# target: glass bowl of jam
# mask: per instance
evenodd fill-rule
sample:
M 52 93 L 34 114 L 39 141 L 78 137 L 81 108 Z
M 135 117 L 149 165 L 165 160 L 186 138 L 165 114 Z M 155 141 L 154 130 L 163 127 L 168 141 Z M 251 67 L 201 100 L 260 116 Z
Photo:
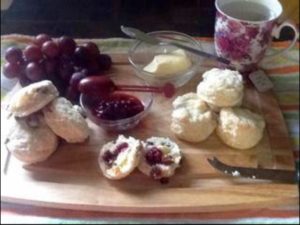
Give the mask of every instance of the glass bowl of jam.
M 203 60 L 203 58 L 189 52 L 168 44 L 162 43 L 154 45 L 146 43 L 142 41 L 136 41 L 129 50 L 128 55 L 128 59 L 134 69 L 135 73 L 139 78 L 143 79 L 152 85 L 158 85 L 162 83 L 171 83 L 176 87 L 180 87 L 187 83 L 197 72 L 199 67 Z M 190 36 L 183 33 L 172 31 L 154 31 L 147 34 L 161 40 L 168 40 L 198 49 L 203 50 L 201 43 L 197 41 Z
M 80 96 L 80 103 L 86 114 L 89 119 L 96 124 L 102 127 L 103 129 L 113 131 L 123 131 L 131 129 L 138 125 L 141 120 L 147 115 L 152 105 L 153 101 L 153 93 L 149 92 L 136 92 L 118 91 L 114 91 L 114 92 L 104 97 L 96 93 L 92 95 L 82 94 Z M 128 79 L 127 75 L 121 76 L 114 75 L 109 77 L 117 84 L 122 84 L 148 86 L 146 82 L 140 79 L 132 78 Z

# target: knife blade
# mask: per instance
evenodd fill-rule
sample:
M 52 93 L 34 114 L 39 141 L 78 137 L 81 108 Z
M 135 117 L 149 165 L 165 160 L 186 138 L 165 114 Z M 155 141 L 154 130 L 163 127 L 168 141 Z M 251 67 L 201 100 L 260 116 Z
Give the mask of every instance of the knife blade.
M 212 54 L 202 51 L 198 49 L 187 46 L 173 41 L 165 40 L 163 41 L 147 34 L 135 28 L 127 27 L 126 27 L 122 25 L 121 28 L 122 32 L 129 36 L 129 37 L 133 38 L 146 42 L 150 44 L 155 44 L 166 43 L 188 51 L 194 54 L 199 55 L 204 57 L 213 59 L 225 64 L 229 65 L 230 63 L 230 61 L 224 58 L 216 56 Z
M 285 183 L 297 183 L 299 180 L 299 171 L 294 170 L 285 170 L 273 169 L 253 168 L 243 167 L 231 166 L 224 163 L 219 160 L 215 157 L 212 159 L 207 159 L 211 166 L 218 170 L 219 171 L 226 174 L 237 177 L 237 176 L 242 177 L 254 179 L 272 180 Z

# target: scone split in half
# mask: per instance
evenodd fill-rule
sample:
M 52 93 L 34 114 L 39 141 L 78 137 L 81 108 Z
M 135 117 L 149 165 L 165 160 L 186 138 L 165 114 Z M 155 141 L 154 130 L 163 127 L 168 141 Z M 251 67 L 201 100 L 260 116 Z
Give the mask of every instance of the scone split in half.
M 110 179 L 116 180 L 124 178 L 130 174 L 137 166 L 139 164 L 141 153 L 141 145 L 140 141 L 132 137 L 127 138 L 123 135 L 119 135 L 116 141 L 109 142 L 103 146 L 100 152 L 98 160 L 99 165 L 102 172 L 104 176 Z
M 138 167 L 141 172 L 150 177 L 156 180 L 160 180 L 162 182 L 166 182 L 168 178 L 174 175 L 175 171 L 180 165 L 182 157 L 181 151 L 177 144 L 168 138 L 158 137 L 152 137 L 143 142 L 143 147 L 141 161 Z

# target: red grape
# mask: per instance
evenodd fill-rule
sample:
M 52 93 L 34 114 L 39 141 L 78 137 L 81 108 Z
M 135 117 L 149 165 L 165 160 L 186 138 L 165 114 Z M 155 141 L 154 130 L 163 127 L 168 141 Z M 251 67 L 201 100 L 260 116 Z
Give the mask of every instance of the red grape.
M 100 68 L 100 66 L 97 60 L 90 60 L 87 64 L 87 68 L 89 76 L 90 75 L 94 75 L 101 71 Z
M 75 60 L 76 65 L 80 65 L 81 66 L 86 65 L 87 62 L 90 57 L 89 52 L 86 48 L 82 46 L 78 46 L 75 50 L 74 54 Z
M 20 76 L 21 72 L 22 72 L 22 68 L 21 64 L 17 63 L 10 63 L 8 62 L 4 64 L 3 69 L 3 73 L 6 77 L 10 79 L 13 78 Z
M 41 47 L 45 42 L 50 41 L 52 40 L 50 36 L 46 34 L 40 34 L 36 36 L 34 42 L 35 44 Z
M 80 71 L 86 74 L 87 76 L 88 74 L 88 70 L 85 68 L 84 68 Z
M 74 56 L 61 55 L 58 59 L 59 59 L 60 64 L 70 64 L 74 65 Z
M 88 43 L 84 43 L 83 45 L 88 51 L 91 56 L 96 56 L 100 55 L 100 52 L 98 47 L 95 43 L 91 42 L 86 42 Z
M 26 46 L 26 47 L 23 51 L 19 48 L 15 47 L 11 47 L 6 50 L 5 55 L 6 62 L 3 67 L 3 73 L 8 78 L 13 78 L 18 77 L 22 88 L 32 83 L 46 79 L 50 79 L 60 92 L 60 94 L 66 97 L 73 102 L 78 103 L 80 92 L 78 91 L 78 87 L 81 80 L 91 75 L 95 75 L 102 71 L 107 70 L 111 67 L 112 61 L 109 55 L 101 54 L 97 45 L 93 42 L 87 42 L 82 45 L 84 46 L 77 46 L 75 40 L 64 35 L 57 40 L 52 39 L 48 34 L 40 34 L 35 37 L 32 44 Z
M 88 74 L 88 70 L 86 68 L 80 67 L 75 66 L 74 68 L 74 72 L 82 72 L 86 74 L 87 76 Z
M 52 41 L 49 41 L 45 42 L 42 46 L 42 51 L 46 56 L 50 58 L 54 58 L 59 55 L 59 49 L 58 45 L 54 42 Z
M 98 62 L 100 66 L 101 71 L 102 70 L 106 70 L 110 69 L 111 65 L 112 65 L 112 61 L 110 56 L 106 54 L 100 54 L 98 58 Z
M 32 62 L 27 65 L 25 70 L 26 74 L 27 77 L 32 81 L 40 81 L 44 79 L 45 77 L 45 73 L 43 68 L 42 65 L 35 62 Z
M 81 72 L 79 71 L 83 70 L 83 68 L 78 66 L 74 66 L 74 72 Z
M 43 58 L 43 56 L 41 50 L 38 46 L 34 45 L 29 45 L 25 48 L 24 52 L 24 56 L 26 60 L 31 62 L 34 61 L 36 62 L 42 60 Z
M 53 75 L 57 72 L 57 68 L 58 64 L 57 60 L 53 59 L 46 59 L 44 62 L 45 71 L 47 75 Z
M 19 80 L 20 85 L 23 87 L 24 87 L 29 85 L 33 82 L 25 76 L 21 76 Z
M 68 83 L 71 77 L 74 72 L 74 68 L 72 64 L 73 63 L 61 63 L 59 67 L 59 74 L 62 79 L 63 80 Z
M 60 39 L 59 37 L 58 44 L 59 48 L 62 54 L 67 55 L 72 55 L 74 52 L 76 47 L 76 43 L 72 38 L 64 36 L 63 35 Z
M 78 90 L 78 85 L 81 79 L 85 78 L 86 76 L 87 78 L 87 74 L 83 71 L 79 72 L 72 73 L 74 74 L 72 76 L 69 83 L 72 88 L 76 90 Z
M 5 57 L 6 61 L 8 61 L 10 63 L 17 63 L 22 61 L 22 50 L 16 47 L 11 47 L 7 49 L 5 53 Z

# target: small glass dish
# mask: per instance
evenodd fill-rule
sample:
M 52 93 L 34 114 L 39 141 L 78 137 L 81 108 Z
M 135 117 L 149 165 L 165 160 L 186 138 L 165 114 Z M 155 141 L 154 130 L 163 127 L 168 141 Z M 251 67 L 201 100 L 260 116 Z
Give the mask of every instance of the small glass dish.
M 164 43 L 156 45 L 149 44 L 142 41 L 137 41 L 128 52 L 128 59 L 135 71 L 136 75 L 147 82 L 152 85 L 160 85 L 163 83 L 171 82 L 175 87 L 180 87 L 187 83 L 195 74 L 201 61 L 201 57 L 186 51 L 185 52 L 187 56 L 190 60 L 192 64 L 187 70 L 170 76 L 160 77 L 152 73 L 145 71 L 143 68 L 151 62 L 156 55 L 163 54 L 170 54 L 179 49 L 178 47 L 172 46 Z M 184 45 L 202 50 L 201 44 L 191 37 L 183 33 L 171 31 L 155 31 L 147 34 L 153 36 L 162 40 L 172 40 L 173 42 L 177 42 Z
M 108 120 L 100 118 L 96 115 L 95 111 L 95 107 L 92 102 L 93 97 L 85 94 L 80 94 L 80 104 L 89 119 L 96 124 L 102 127 L 103 129 L 111 131 L 123 131 L 131 129 L 138 125 L 143 118 L 148 114 L 152 105 L 154 96 L 152 92 L 131 92 L 123 91 L 121 92 L 117 91 L 113 94 L 123 94 L 135 97 L 143 104 L 144 110 L 133 116 L 128 118 L 113 120 Z M 125 75 L 113 75 L 109 77 L 117 84 L 122 84 L 148 86 L 148 84 L 143 80 L 136 77 L 132 79 Z

